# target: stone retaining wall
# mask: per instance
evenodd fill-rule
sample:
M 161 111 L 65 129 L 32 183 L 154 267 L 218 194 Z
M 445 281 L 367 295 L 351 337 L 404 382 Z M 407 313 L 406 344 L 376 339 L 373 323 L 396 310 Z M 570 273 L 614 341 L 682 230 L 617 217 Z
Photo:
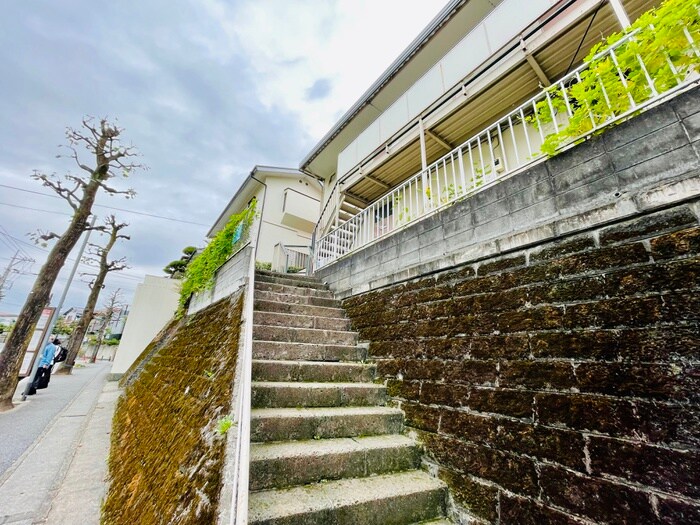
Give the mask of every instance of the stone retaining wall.
M 405 410 L 409 427 L 425 445 L 429 465 L 451 488 L 456 510 L 485 524 L 700 523 L 700 252 L 699 201 L 695 201 L 514 252 L 506 256 L 485 259 L 427 277 L 349 298 L 343 303 L 362 339 L 371 341 L 369 352 L 395 401 Z
M 110 487 L 103 507 L 102 520 L 103 525 L 152 525 L 166 523 L 191 524 L 215 523 L 217 514 L 225 460 L 226 437 L 217 432 L 218 421 L 230 414 L 239 344 L 243 303 L 243 294 L 239 293 L 205 308 L 161 333 L 163 341 L 154 341 L 154 355 L 144 351 L 145 365 L 134 365 L 133 373 L 128 373 L 128 386 L 118 403 L 114 418 L 109 461 Z M 231 501 L 222 501 L 224 507 Z

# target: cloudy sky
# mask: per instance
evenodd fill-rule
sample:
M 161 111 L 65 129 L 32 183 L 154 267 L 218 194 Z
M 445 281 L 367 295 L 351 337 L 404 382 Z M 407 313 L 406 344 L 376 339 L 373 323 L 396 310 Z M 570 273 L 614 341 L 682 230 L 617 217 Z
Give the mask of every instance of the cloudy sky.
M 0 304 L 0 312 L 18 312 L 48 252 L 33 244 L 27 234 L 41 229 L 62 232 L 68 223 L 70 207 L 30 178 L 33 170 L 62 174 L 74 167 L 65 159 L 56 159 L 66 126 L 78 127 L 84 115 L 117 119 L 127 142 L 137 146 L 148 169 L 119 183 L 121 188 L 132 187 L 138 194 L 133 200 L 102 196 L 95 211 L 100 218 L 112 212 L 131 226 L 125 231 L 133 237 L 113 250 L 114 257 L 127 257 L 131 268 L 109 277 L 103 299 L 111 289 L 122 288 L 127 303 L 144 274 L 162 275 L 162 267 L 188 245 L 202 245 L 206 232 L 254 164 L 297 167 L 300 160 L 439 11 L 446 0 L 160 0 L 124 0 L 117 2 L 98 0 L 12 0 L 3 4 L 0 38 L 0 276 L 17 249 L 36 261 L 12 276 L 12 286 Z M 83 305 L 89 290 L 79 275 L 63 308 Z M 64 268 L 53 293 L 57 297 L 65 284 L 69 268 Z

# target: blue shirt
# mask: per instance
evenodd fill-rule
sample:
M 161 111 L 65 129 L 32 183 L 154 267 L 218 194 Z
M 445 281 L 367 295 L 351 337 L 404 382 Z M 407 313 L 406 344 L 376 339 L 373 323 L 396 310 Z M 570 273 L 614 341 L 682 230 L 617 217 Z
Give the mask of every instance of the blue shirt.
M 51 343 L 47 344 L 42 353 L 39 363 L 38 367 L 49 367 L 52 365 L 56 350 L 56 345 Z

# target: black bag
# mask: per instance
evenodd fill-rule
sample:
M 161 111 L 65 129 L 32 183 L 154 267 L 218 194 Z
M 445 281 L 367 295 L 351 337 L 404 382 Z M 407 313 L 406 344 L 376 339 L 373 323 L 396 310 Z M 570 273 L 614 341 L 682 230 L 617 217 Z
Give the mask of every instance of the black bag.
M 54 360 L 55 363 L 60 362 L 66 361 L 68 349 L 64 347 L 60 346 L 60 351 Z

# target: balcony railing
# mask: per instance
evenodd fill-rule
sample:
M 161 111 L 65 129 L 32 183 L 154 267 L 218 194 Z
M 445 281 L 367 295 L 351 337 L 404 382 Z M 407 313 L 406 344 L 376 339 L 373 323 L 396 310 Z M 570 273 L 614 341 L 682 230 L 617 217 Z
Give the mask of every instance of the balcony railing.
M 275 245 L 273 250 L 272 271 L 282 273 L 293 273 L 304 272 L 309 273 L 309 267 L 310 257 L 309 259 L 310 246 L 306 245 L 286 245 L 281 242 Z
M 656 29 L 652 25 L 630 33 L 594 56 L 588 61 L 495 122 L 375 201 L 362 211 L 316 240 L 314 246 L 314 268 L 320 268 L 440 209 L 483 190 L 506 177 L 524 169 L 614 123 L 631 116 L 679 92 L 697 81 L 700 50 L 688 28 L 677 24 L 669 29 L 677 33 L 673 41 L 679 49 L 639 45 Z M 327 202 L 322 224 L 330 222 L 332 203 Z M 337 186 L 331 197 L 338 200 Z

